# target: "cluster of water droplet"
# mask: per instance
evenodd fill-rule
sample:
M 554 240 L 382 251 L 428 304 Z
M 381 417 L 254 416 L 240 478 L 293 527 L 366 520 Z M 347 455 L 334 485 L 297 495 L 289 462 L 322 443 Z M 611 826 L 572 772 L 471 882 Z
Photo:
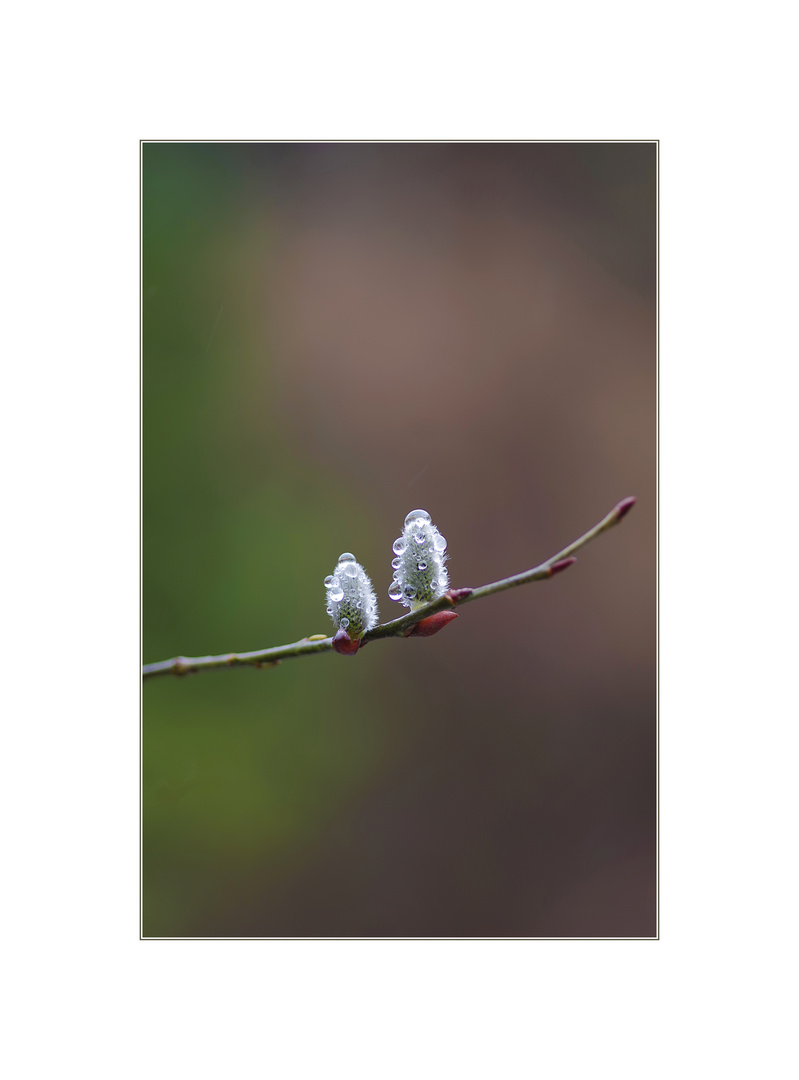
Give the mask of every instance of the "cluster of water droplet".
M 376 596 L 370 580 L 364 569 L 355 559 L 353 554 L 346 552 L 340 556 L 333 574 L 325 578 L 327 613 L 332 619 L 337 629 L 345 629 L 353 640 L 358 639 L 377 624 L 378 613 Z
M 402 535 L 392 544 L 395 557 L 392 563 L 394 578 L 388 594 L 391 599 L 402 603 L 407 607 L 414 609 L 441 596 L 448 588 L 448 576 L 445 566 L 447 541 L 432 523 L 429 514 L 420 508 L 407 514 Z

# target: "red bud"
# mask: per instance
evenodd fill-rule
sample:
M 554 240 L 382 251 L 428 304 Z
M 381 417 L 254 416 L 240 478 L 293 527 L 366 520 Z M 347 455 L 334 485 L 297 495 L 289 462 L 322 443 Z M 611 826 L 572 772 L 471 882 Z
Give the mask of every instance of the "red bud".
M 473 593 L 474 589 L 467 587 L 450 589 L 446 595 L 447 595 L 453 604 Z
M 615 509 L 617 521 L 621 520 L 632 508 L 635 504 L 637 500 L 636 497 L 631 497 L 626 498 L 618 503 Z
M 452 611 L 443 611 L 434 614 L 423 619 L 411 627 L 405 636 L 420 636 L 425 637 L 432 636 L 437 633 L 452 620 L 458 618 L 457 612 Z
M 341 628 L 337 632 L 333 638 L 332 645 L 333 648 L 338 654 L 350 656 L 355 654 L 358 650 L 361 644 L 361 639 L 352 640 L 345 629 Z
M 568 557 L 553 564 L 550 568 L 549 575 L 550 577 L 568 568 L 577 561 L 575 557 Z

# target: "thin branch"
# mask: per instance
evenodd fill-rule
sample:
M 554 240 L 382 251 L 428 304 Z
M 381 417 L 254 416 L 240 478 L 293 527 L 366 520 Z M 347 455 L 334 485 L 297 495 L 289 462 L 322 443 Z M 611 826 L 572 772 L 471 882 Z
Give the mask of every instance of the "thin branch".
M 380 625 L 365 633 L 362 640 L 362 646 L 371 641 L 391 637 L 408 637 L 421 621 L 441 611 L 450 611 L 454 608 L 502 591 L 539 580 L 547 579 L 564 570 L 574 563 L 573 553 L 619 522 L 629 511 L 636 501 L 634 497 L 628 497 L 620 502 L 596 525 L 582 536 L 538 566 L 519 574 L 473 589 L 452 589 L 436 600 L 413 611 L 402 617 Z M 166 674 L 183 675 L 209 669 L 241 666 L 260 667 L 275 666 L 285 659 L 333 650 L 333 638 L 322 635 L 315 635 L 291 644 L 250 652 L 191 658 L 181 657 L 145 665 L 142 670 L 143 678 Z

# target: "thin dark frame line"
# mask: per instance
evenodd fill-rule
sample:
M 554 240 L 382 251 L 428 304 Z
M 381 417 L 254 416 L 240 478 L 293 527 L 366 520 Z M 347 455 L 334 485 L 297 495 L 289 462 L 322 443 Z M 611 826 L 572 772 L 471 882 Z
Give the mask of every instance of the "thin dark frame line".
M 515 941 L 659 941 L 658 937 L 635 937 L 631 936 L 619 937 L 431 937 L 324 937 L 320 936 L 308 937 L 287 936 L 283 937 L 210 937 L 206 936 L 182 937 L 151 936 L 140 939 L 144 941 L 221 941 Z
M 656 474 L 656 610 L 655 626 L 656 644 L 656 664 L 655 668 L 656 690 L 656 790 L 655 794 L 656 826 L 656 940 L 660 940 L 660 737 L 660 577 L 659 573 L 660 541 L 660 444 L 659 436 L 660 406 L 660 187 L 660 139 L 656 145 L 656 271 L 655 294 L 656 344 L 656 419 L 655 442 Z
M 309 139 L 299 140 L 277 139 L 245 139 L 237 140 L 215 139 L 140 139 L 140 144 L 199 145 L 225 144 L 230 145 L 373 145 L 650 145 L 659 145 L 660 139 L 608 139 L 540 140 L 500 140 L 482 139 L 460 140 L 421 139 L 393 140 L 367 139 Z

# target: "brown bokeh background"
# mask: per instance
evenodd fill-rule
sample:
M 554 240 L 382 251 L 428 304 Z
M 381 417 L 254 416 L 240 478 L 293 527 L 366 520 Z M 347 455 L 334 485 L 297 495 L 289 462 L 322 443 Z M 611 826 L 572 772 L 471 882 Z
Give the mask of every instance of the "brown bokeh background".
M 389 599 L 391 546 L 409 509 L 425 507 L 449 541 L 451 584 L 475 586 L 526 569 L 575 539 L 627 494 L 640 500 L 624 523 L 583 550 L 568 573 L 475 603 L 434 639 L 376 643 L 350 660 L 333 654 L 284 662 L 277 670 L 211 672 L 184 680 L 155 680 L 144 687 L 144 932 L 146 936 L 647 936 L 656 934 L 656 145 L 636 144 L 146 144 L 143 151 L 144 307 L 144 659 L 261 647 L 328 630 L 321 583 L 343 549 L 352 550 L 373 576 L 383 620 L 402 613 Z

